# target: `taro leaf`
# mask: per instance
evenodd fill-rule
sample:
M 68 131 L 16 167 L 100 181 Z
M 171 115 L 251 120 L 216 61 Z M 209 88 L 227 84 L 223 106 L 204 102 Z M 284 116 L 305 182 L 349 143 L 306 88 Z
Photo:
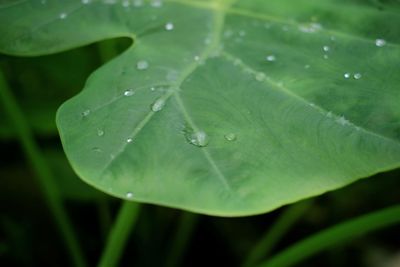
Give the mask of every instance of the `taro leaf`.
M 123 198 L 175 207 L 208 214 L 234 216 L 262 213 L 292 202 L 344 186 L 363 177 L 400 166 L 400 6 L 398 1 L 324 0 L 263 0 L 215 1 L 209 0 L 129 1 L 103 0 L 3 1 L 0 13 L 1 50 L 6 53 L 22 55 L 38 55 L 56 52 L 108 38 L 128 37 L 134 40 L 132 46 L 119 56 L 96 71 L 88 80 L 84 90 L 59 108 L 57 121 L 65 151 L 75 171 L 88 183 L 110 194 Z

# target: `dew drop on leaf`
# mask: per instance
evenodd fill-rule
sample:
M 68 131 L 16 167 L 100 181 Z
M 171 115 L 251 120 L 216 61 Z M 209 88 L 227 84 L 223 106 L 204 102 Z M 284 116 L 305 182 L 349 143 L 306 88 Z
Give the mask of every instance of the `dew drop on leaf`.
M 128 138 L 126 141 L 128 143 L 130 143 L 134 140 L 132 138 Z
M 162 110 L 165 104 L 165 100 L 161 98 L 159 99 L 158 99 L 151 105 L 151 109 L 153 112 L 157 112 Z
M 346 79 L 350 78 L 351 74 L 347 72 L 345 73 L 343 74 L 345 75 L 343 75 L 345 79 Z
M 191 144 L 198 147 L 204 147 L 208 145 L 209 141 L 209 139 L 207 135 L 204 131 L 196 131 L 192 132 L 187 132 L 185 133 L 187 141 Z
M 104 136 L 104 132 L 105 134 L 104 130 L 100 129 L 97 130 L 97 135 L 101 137 L 102 136 Z
M 171 22 L 169 22 L 165 24 L 165 29 L 168 31 L 170 31 L 174 29 L 174 24 Z
M 86 110 L 81 113 L 82 117 L 86 117 L 90 114 L 90 110 L 88 109 Z
M 272 62 L 276 60 L 276 57 L 273 55 L 268 55 L 266 58 L 267 61 Z
M 377 39 L 376 38 L 375 43 L 377 47 L 382 47 L 386 45 L 386 41 L 383 39 Z
M 354 79 L 358 80 L 359 79 L 363 76 L 362 75 L 361 73 L 356 73 L 353 75 Z
M 326 45 L 324 46 L 323 47 L 323 51 L 327 52 L 330 51 L 330 47 Z
M 60 19 L 66 19 L 67 17 L 67 13 L 61 13 L 59 16 Z
M 235 141 L 237 137 L 236 136 L 234 133 L 229 133 L 225 135 L 224 134 L 224 138 L 228 141 Z
M 141 60 L 137 62 L 137 66 L 136 64 L 138 70 L 145 70 L 149 67 L 149 63 L 145 60 Z
M 124 96 L 131 96 L 135 93 L 134 92 L 132 89 L 127 89 L 129 90 L 124 91 Z
M 132 198 L 133 197 L 133 193 L 131 192 L 127 192 L 126 195 L 127 198 Z

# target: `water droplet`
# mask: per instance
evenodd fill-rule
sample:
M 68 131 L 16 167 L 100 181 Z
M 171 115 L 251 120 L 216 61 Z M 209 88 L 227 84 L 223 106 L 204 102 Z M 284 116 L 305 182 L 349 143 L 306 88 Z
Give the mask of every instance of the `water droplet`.
M 276 59 L 275 55 L 268 55 L 266 58 L 267 61 L 272 62 L 276 60 Z
M 102 136 L 104 136 L 104 132 L 105 134 L 104 130 L 100 129 L 97 130 L 97 135 L 101 137 Z
M 66 19 L 67 17 L 67 13 L 61 13 L 59 16 L 60 19 Z
M 127 192 L 126 195 L 127 198 L 132 198 L 133 197 L 133 193 L 131 192 Z
M 386 41 L 383 39 L 376 39 L 375 42 L 376 46 L 381 47 L 385 46 L 386 45 Z
M 324 54 L 323 57 L 324 59 L 328 59 L 330 57 L 326 54 Z
M 86 117 L 90 114 L 90 110 L 88 109 L 86 110 L 81 113 L 82 117 Z
M 261 82 L 265 80 L 266 79 L 266 75 L 262 72 L 258 72 L 255 76 L 256 80 Z
M 229 133 L 225 135 L 224 136 L 227 141 L 235 141 L 237 137 L 236 136 L 234 133 Z
M 131 96 L 135 94 L 134 90 L 133 89 L 129 89 L 125 91 L 124 92 L 124 96 Z
M 299 30 L 306 33 L 313 33 L 318 31 L 322 29 L 322 25 L 318 23 L 311 23 L 307 24 L 299 26 Z
M 199 56 L 195 56 L 194 59 L 195 61 L 199 61 L 200 59 L 200 57 Z
M 130 143 L 134 140 L 132 138 L 128 138 L 126 141 L 128 143 Z
M 151 87 L 150 90 L 150 91 L 154 92 L 155 91 L 155 87 Z
M 323 47 L 323 51 L 327 52 L 330 51 L 330 47 L 326 45 L 324 46 Z
M 81 0 L 82 4 L 89 4 L 90 2 L 90 0 Z
M 186 138 L 190 144 L 200 147 L 204 147 L 208 145 L 209 141 L 209 139 L 207 135 L 204 131 L 198 131 L 194 132 L 190 132 L 186 133 Z
M 162 110 L 165 105 L 165 100 L 161 98 L 157 99 L 151 106 L 151 109 L 153 112 L 157 112 L 161 110 Z
M 344 78 L 346 79 L 350 78 L 351 74 L 347 72 L 345 73 L 344 74 Z
M 339 117 L 337 120 L 336 118 L 336 122 L 343 126 L 347 125 L 348 123 L 349 125 L 349 121 L 343 116 Z
M 359 79 L 363 76 L 362 75 L 361 73 L 356 73 L 353 75 L 354 79 L 358 80 Z
M 169 22 L 165 24 L 165 29 L 168 31 L 170 31 L 174 29 L 174 24 L 171 22 Z
M 141 60 L 137 62 L 137 69 L 140 70 L 145 70 L 149 67 L 149 63 L 145 60 Z

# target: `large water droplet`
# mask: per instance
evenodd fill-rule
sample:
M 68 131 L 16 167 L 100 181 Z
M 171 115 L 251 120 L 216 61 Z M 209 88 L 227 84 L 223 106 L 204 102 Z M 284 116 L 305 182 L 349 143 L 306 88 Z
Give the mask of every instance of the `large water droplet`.
M 137 69 L 140 70 L 145 70 L 149 67 L 149 63 L 145 60 L 141 60 L 137 62 Z
M 132 198 L 133 197 L 133 193 L 131 192 L 127 192 L 126 195 L 127 198 Z
M 225 135 L 224 136 L 227 141 L 235 141 L 237 137 L 236 136 L 234 133 L 229 133 Z
M 157 99 L 151 106 L 151 109 L 153 112 L 157 112 L 161 110 L 162 110 L 165 105 L 165 100 L 161 98 Z
M 189 143 L 198 147 L 204 147 L 208 145 L 209 141 L 209 139 L 207 135 L 204 131 L 197 131 L 193 132 L 187 132 L 186 134 L 186 138 Z
M 376 39 L 375 42 L 376 46 L 381 47 L 385 46 L 386 45 L 386 41 L 383 39 Z
M 131 96 L 135 93 L 133 89 L 129 89 L 125 91 L 124 92 L 124 96 Z
M 266 58 L 267 61 L 272 62 L 276 60 L 276 59 L 275 55 L 268 55 Z
M 82 117 L 86 117 L 90 114 L 90 110 L 88 109 L 86 110 L 81 113 Z
M 174 24 L 171 22 L 169 22 L 165 24 L 165 29 L 168 31 L 170 31 L 174 29 Z
M 67 13 L 61 13 L 59 16 L 60 19 L 66 19 L 67 17 Z

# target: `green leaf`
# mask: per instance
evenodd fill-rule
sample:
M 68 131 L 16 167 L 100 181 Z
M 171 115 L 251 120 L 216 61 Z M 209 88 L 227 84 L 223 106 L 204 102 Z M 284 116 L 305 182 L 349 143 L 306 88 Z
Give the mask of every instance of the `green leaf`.
M 234 216 L 262 213 L 286 204 L 344 186 L 363 177 L 400 166 L 400 78 L 399 71 L 400 51 L 400 6 L 398 1 L 279 0 L 201 1 L 178 0 L 154 1 L 45 1 L 3 1 L 0 13 L 1 50 L 6 53 L 22 55 L 38 55 L 56 52 L 109 38 L 126 37 L 133 39 L 133 45 L 121 55 L 94 72 L 79 95 L 63 104 L 58 113 L 57 122 L 66 153 L 73 167 L 82 179 L 103 191 L 118 197 L 149 203 L 154 203 L 208 214 Z

